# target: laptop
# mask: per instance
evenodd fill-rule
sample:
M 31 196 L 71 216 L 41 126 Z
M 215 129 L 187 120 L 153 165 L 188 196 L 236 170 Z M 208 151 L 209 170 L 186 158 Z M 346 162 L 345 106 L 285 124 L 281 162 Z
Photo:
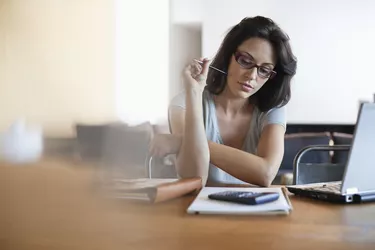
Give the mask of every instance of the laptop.
M 375 103 L 366 102 L 368 103 L 361 103 L 358 115 L 351 147 L 349 151 L 348 161 L 346 163 L 342 181 L 336 182 L 317 183 L 300 185 L 296 185 L 286 186 L 290 193 L 301 196 L 338 203 L 358 203 L 371 201 L 375 201 Z

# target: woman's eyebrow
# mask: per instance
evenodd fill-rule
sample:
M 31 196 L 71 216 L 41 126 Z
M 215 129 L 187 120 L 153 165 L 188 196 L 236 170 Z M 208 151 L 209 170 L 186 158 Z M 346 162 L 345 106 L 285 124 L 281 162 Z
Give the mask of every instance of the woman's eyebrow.
M 239 50 L 240 52 L 250 57 L 254 60 L 256 59 L 248 52 Z M 275 67 L 276 66 L 272 63 L 263 63 L 260 65 L 265 66 L 271 66 Z
M 272 67 L 276 66 L 272 63 L 263 63 L 262 66 L 274 66 Z

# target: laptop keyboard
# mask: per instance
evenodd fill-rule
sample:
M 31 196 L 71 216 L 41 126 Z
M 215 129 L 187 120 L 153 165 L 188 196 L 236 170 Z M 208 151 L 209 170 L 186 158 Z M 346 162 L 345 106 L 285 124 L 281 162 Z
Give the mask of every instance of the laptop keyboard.
M 305 190 L 318 191 L 328 192 L 339 193 L 341 192 L 341 182 L 336 182 L 338 183 L 334 183 L 324 184 L 320 186 L 316 186 L 312 187 L 304 188 Z

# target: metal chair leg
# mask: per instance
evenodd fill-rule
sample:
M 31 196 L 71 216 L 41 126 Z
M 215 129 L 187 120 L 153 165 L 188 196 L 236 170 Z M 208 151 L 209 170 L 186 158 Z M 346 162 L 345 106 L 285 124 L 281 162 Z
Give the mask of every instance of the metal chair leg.
M 297 177 L 299 174 L 299 164 L 303 155 L 310 151 L 345 151 L 350 150 L 351 146 L 352 145 L 330 145 L 332 146 L 326 145 L 311 145 L 303 148 L 299 151 L 294 159 L 293 166 L 293 184 L 295 185 L 297 182 Z

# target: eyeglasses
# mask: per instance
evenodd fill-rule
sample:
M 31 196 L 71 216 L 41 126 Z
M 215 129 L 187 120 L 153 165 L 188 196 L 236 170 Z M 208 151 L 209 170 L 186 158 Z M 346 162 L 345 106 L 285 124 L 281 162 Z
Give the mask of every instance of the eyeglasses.
M 237 63 L 242 67 L 246 69 L 258 68 L 257 69 L 257 73 L 259 77 L 264 78 L 269 78 L 271 79 L 278 73 L 269 68 L 265 66 L 260 66 L 255 63 L 253 59 L 248 53 L 238 51 L 234 53 L 234 57 Z

